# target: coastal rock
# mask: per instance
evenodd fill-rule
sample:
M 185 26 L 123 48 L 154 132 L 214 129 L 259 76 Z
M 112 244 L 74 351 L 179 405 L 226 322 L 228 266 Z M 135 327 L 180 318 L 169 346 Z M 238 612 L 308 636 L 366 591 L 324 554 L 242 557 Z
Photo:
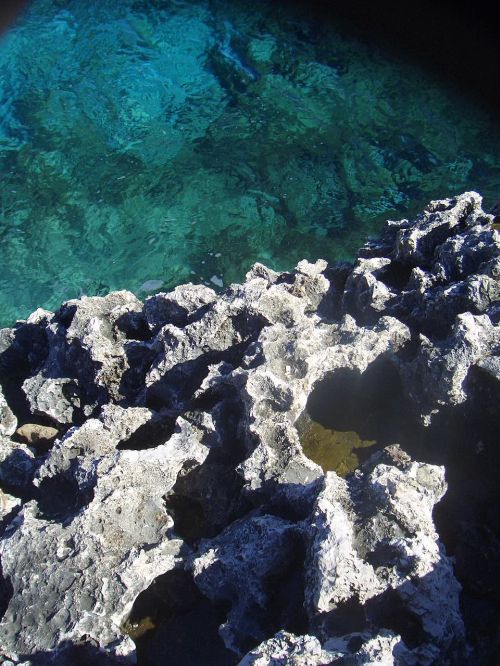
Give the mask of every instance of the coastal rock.
M 121 628 L 138 594 L 160 573 L 173 569 L 179 558 L 183 542 L 170 535 L 172 521 L 164 509 L 162 497 L 172 486 L 179 472 L 203 461 L 209 451 L 202 441 L 206 434 L 180 419 L 177 429 L 167 442 L 146 450 L 117 450 L 112 447 L 120 435 L 118 431 L 105 432 L 111 421 L 104 416 L 102 423 L 89 422 L 71 434 L 55 449 L 53 465 L 49 459 L 39 472 L 36 481 L 40 489 L 38 500 L 27 502 L 7 530 L 0 550 L 4 575 L 12 581 L 13 594 L 0 630 L 1 641 L 18 654 L 27 655 L 46 650 L 54 650 L 63 639 L 77 641 L 86 636 L 111 654 L 123 657 L 133 655 L 134 644 Z M 34 623 L 40 628 L 33 633 Z
M 35 473 L 37 468 L 37 462 L 33 451 L 27 446 L 4 437 L 0 437 L 0 483 L 3 488 L 8 488 L 15 491 L 21 495 L 25 493 L 31 485 Z
M 212 601 L 227 603 L 230 607 L 226 622 L 219 630 L 227 647 L 241 655 L 249 641 L 255 644 L 264 638 L 273 624 L 278 624 L 281 609 L 274 607 L 274 614 L 270 613 L 270 590 L 269 579 L 279 580 L 285 570 L 289 572 L 296 558 L 300 536 L 295 525 L 278 517 L 269 515 L 254 515 L 236 522 L 215 539 L 201 543 L 198 553 L 191 566 L 194 581 L 202 593 Z M 288 602 L 291 607 L 295 600 L 291 598 Z
M 4 492 L 0 490 L 0 525 L 2 525 L 14 511 L 20 508 L 21 504 L 19 499 Z
M 319 666 L 332 661 L 332 654 L 321 648 L 321 644 L 316 637 L 308 635 L 296 636 L 288 632 L 282 631 L 272 638 L 266 641 L 251 651 L 240 661 L 238 666 L 285 666 L 290 663 L 296 666 Z
M 238 666 L 324 666 L 324 664 L 348 664 L 354 666 L 359 666 L 371 664 L 380 664 L 384 666 L 397 666 L 401 664 L 416 664 L 409 652 L 398 636 L 384 630 L 374 636 L 367 634 L 356 633 L 337 639 L 330 639 L 323 647 L 316 637 L 307 635 L 303 636 L 298 636 L 282 631 L 250 652 L 239 662 Z
M 0 389 L 0 435 L 10 436 L 14 433 L 17 427 L 17 420 L 14 414 L 8 405 L 3 394 Z
M 346 628 L 360 632 L 372 625 L 386 627 L 399 634 L 408 646 L 415 646 L 408 663 L 430 664 L 460 650 L 464 639 L 464 627 L 459 611 L 459 586 L 454 577 L 451 562 L 441 550 L 432 520 L 432 509 L 446 491 L 443 468 L 414 462 L 394 446 L 371 457 L 367 463 L 347 480 L 340 479 L 336 474 L 328 473 L 325 480 L 325 488 L 318 497 L 312 520 L 314 531 L 306 565 L 306 604 L 312 624 L 325 641 L 332 634 L 341 635 Z
M 152 296 L 145 301 L 144 306 L 144 314 L 148 327 L 153 331 L 158 329 L 168 323 L 181 327 L 186 325 L 192 315 L 202 307 L 213 303 L 217 297 L 216 293 L 211 289 L 202 285 L 194 285 L 193 284 L 177 286 L 171 293 L 163 293 Z
M 55 316 L 50 317 L 41 331 L 45 340 L 44 356 L 38 359 L 39 363 L 34 373 L 25 380 L 22 386 L 32 414 L 46 416 L 62 426 L 80 422 L 94 413 L 101 404 L 122 399 L 121 384 L 123 375 L 129 368 L 125 349 L 127 338 L 127 323 L 143 306 L 133 294 L 124 291 L 112 293 L 104 297 L 84 297 L 80 300 L 68 301 Z
M 206 286 L 186 285 L 147 298 L 144 304 L 127 291 L 67 302 L 55 313 L 38 310 L 27 321 L 0 332 L 0 488 L 3 494 L 0 542 L 0 642 L 12 664 L 164 663 L 168 656 L 186 664 L 318 664 L 322 663 L 455 664 L 472 654 L 486 664 L 495 651 L 482 639 L 482 617 L 493 618 L 499 606 L 496 582 L 484 585 L 469 535 L 482 535 L 492 551 L 499 538 L 496 515 L 490 508 L 499 502 L 497 441 L 500 388 L 499 321 L 500 240 L 476 193 L 434 202 L 414 221 L 388 222 L 380 238 L 362 247 L 355 265 L 300 262 L 294 271 L 281 274 L 256 263 L 242 285 L 232 285 L 218 295 Z M 350 433 L 352 467 L 337 468 L 333 457 L 316 458 L 304 437 L 303 422 L 320 426 L 324 446 Z M 59 433 L 50 449 L 14 442 L 17 424 L 44 423 Z M 479 596 L 483 614 L 479 620 L 471 609 Z M 193 627 L 204 627 L 199 641 Z

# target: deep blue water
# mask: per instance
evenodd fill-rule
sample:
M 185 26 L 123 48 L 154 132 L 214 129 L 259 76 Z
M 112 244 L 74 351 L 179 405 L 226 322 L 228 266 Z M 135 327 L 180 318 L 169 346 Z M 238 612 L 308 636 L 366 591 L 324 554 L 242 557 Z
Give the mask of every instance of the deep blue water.
M 291 268 L 300 258 L 350 258 L 365 239 L 378 231 L 385 219 L 409 216 L 431 200 L 475 188 L 492 204 L 500 182 L 500 130 L 478 105 L 434 80 L 423 70 L 349 36 L 340 26 L 309 17 L 306 11 L 280 2 L 229 0 L 170 1 L 98 0 L 36 0 L 0 40 L 0 324 L 7 325 L 38 307 L 55 308 L 65 299 L 126 288 L 142 296 L 188 281 L 205 282 L 216 288 L 241 279 L 254 260 L 282 269 Z

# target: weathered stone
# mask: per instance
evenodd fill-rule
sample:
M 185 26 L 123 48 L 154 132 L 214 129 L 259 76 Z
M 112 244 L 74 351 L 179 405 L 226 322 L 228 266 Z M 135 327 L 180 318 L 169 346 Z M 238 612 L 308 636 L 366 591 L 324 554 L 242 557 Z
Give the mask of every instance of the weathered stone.
M 55 428 L 38 424 L 28 423 L 17 429 L 15 433 L 18 440 L 22 442 L 33 446 L 36 448 L 43 448 L 49 446 L 55 439 L 60 432 Z
M 186 325 L 191 317 L 198 311 L 205 306 L 209 305 L 215 301 L 217 297 L 216 293 L 211 289 L 202 285 L 196 285 L 189 284 L 176 287 L 172 292 L 156 294 L 147 299 L 144 304 L 144 314 L 150 330 L 154 330 L 168 323 L 181 327 Z
M 122 398 L 121 385 L 124 374 L 129 368 L 125 347 L 128 340 L 120 322 L 125 313 L 139 312 L 143 306 L 134 295 L 125 291 L 111 293 L 104 297 L 84 297 L 79 300 L 69 301 L 45 323 L 44 330 L 48 353 L 34 375 L 26 379 L 22 387 L 33 414 L 48 416 L 62 425 L 69 425 L 80 422 L 95 412 L 99 406 L 109 401 L 116 401 Z
M 10 436 L 14 433 L 17 427 L 17 419 L 7 403 L 0 387 L 0 435 Z
M 297 528 L 291 523 L 275 516 L 255 515 L 235 522 L 217 538 L 203 542 L 191 566 L 195 582 L 203 594 L 215 602 L 224 602 L 230 605 L 227 621 L 219 630 L 227 646 L 239 655 L 249 640 L 255 643 L 263 639 L 272 620 L 266 611 L 270 604 L 267 581 L 289 567 L 294 557 L 294 551 L 297 541 Z M 291 605 L 295 600 L 289 599 Z
M 4 574 L 12 580 L 14 594 L 0 629 L 3 644 L 23 654 L 44 650 L 56 650 L 62 638 L 78 640 L 84 633 L 112 654 L 133 657 L 133 642 L 119 630 L 137 595 L 158 575 L 172 568 L 179 558 L 182 542 L 171 535 L 172 521 L 164 509 L 162 497 L 172 487 L 179 472 L 203 461 L 209 450 L 202 442 L 205 434 L 180 419 L 177 432 L 165 444 L 143 451 L 131 450 L 113 451 L 107 444 L 108 454 L 102 447 L 103 433 L 98 431 L 94 442 L 97 450 L 77 457 L 66 471 L 65 483 L 61 482 L 62 470 L 66 465 L 62 458 L 57 468 L 51 470 L 53 483 L 46 487 L 38 502 L 31 501 L 24 504 L 22 511 L 6 531 L 6 539 L 0 546 Z M 67 502 L 68 479 L 74 479 L 73 498 L 86 483 L 94 484 L 87 504 L 76 508 Z M 49 471 L 46 466 L 39 471 L 38 482 L 41 489 Z M 90 423 L 86 427 L 86 436 L 91 438 Z M 65 442 L 77 438 L 77 430 Z M 33 622 L 40 628 L 33 633 Z
M 240 661 L 238 666 L 321 666 L 332 661 L 332 655 L 321 647 L 321 643 L 316 637 L 307 635 L 297 636 L 285 631 L 281 631 L 272 638 L 266 641 L 251 651 Z
M 445 493 L 444 468 L 413 462 L 391 448 L 385 455 L 392 464 L 383 463 L 384 453 L 374 455 L 364 467 L 345 481 L 331 473 L 326 474 L 325 488 L 319 496 L 312 519 L 313 533 L 307 566 L 306 604 L 312 623 L 326 640 L 336 623 L 342 628 L 346 613 L 354 616 L 359 632 L 384 617 L 385 626 L 399 632 L 403 625 L 396 616 L 393 627 L 388 616 L 397 609 L 401 619 L 404 615 L 411 619 L 409 633 L 402 639 L 425 644 L 423 653 L 416 647 L 413 652 L 419 664 L 433 663 L 438 655 L 446 655 L 459 649 L 464 640 L 464 630 L 459 611 L 459 587 L 454 578 L 451 563 L 441 550 L 432 520 L 433 506 Z
M 0 332 L 0 376 L 7 402 L 0 393 L 0 486 L 2 490 L 0 596 L 2 649 L 13 663 L 71 664 L 79 660 L 135 663 L 135 639 L 146 662 L 164 637 L 191 636 L 199 623 L 218 663 L 319 665 L 324 663 L 453 664 L 468 658 L 457 580 L 433 522 L 433 510 L 447 542 L 454 548 L 464 608 L 481 593 L 490 616 L 498 606 L 496 588 L 475 570 L 478 549 L 467 546 L 466 535 L 480 535 L 492 553 L 500 535 L 487 500 L 496 491 L 498 458 L 494 440 L 498 430 L 500 237 L 475 192 L 432 203 L 416 220 L 388 223 L 380 239 L 363 247 L 354 266 L 301 261 L 293 272 L 279 274 L 257 263 L 241 285 L 233 285 L 219 295 L 205 286 L 187 285 L 148 298 L 144 304 L 127 291 L 67 302 L 56 312 L 36 311 L 27 321 Z M 320 426 L 353 435 L 352 442 L 372 441 L 374 450 L 353 448 L 365 462 L 345 479 L 322 470 L 303 450 L 299 425 L 316 404 Z M 10 440 L 18 421 L 27 425 L 37 415 L 61 425 L 59 438 L 47 452 Z M 446 470 L 451 490 L 434 512 L 446 489 L 444 463 L 465 468 Z M 485 664 L 491 657 L 480 640 L 475 648 Z M 464 614 L 474 640 L 473 613 Z M 456 486 L 458 478 L 467 483 L 467 493 Z
M 21 501 L 17 498 L 10 495 L 0 490 L 0 526 L 3 522 L 12 512 L 21 507 Z
M 7 488 L 14 489 L 21 493 L 27 489 L 31 484 L 37 468 L 37 463 L 33 451 L 27 446 L 23 444 L 15 442 L 9 439 L 0 437 L 0 485 Z
M 396 666 L 418 664 L 399 637 L 387 631 L 382 631 L 374 636 L 367 633 L 361 633 L 351 634 L 341 638 L 329 639 L 322 649 L 320 641 L 315 637 L 307 635 L 298 636 L 282 631 L 250 652 L 240 661 L 238 666 L 323 666 L 327 664 L 347 664 L 354 666 L 359 666 L 371 664 L 380 664 L 384 666 Z

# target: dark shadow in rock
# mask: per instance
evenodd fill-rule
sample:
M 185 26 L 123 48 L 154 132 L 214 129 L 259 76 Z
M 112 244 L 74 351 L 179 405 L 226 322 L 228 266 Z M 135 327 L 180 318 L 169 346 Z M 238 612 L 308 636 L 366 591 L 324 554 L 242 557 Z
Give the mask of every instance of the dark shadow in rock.
M 301 527 L 275 518 L 256 509 L 248 518 L 233 524 L 213 542 L 205 542 L 204 547 L 215 546 L 215 554 L 220 551 L 220 561 L 217 557 L 209 564 L 208 581 L 214 575 L 211 581 L 202 583 L 205 593 L 218 604 L 225 606 L 224 622 L 233 649 L 238 651 L 241 656 L 263 641 L 271 637 L 280 629 L 301 633 L 307 631 L 308 621 L 304 608 L 306 536 Z M 255 578 L 250 572 L 248 581 L 245 574 L 249 567 L 249 555 L 251 551 L 255 552 L 255 565 L 260 573 Z M 267 537 L 275 539 L 274 529 L 279 531 L 278 539 L 271 548 L 268 543 L 262 543 Z M 263 563 L 261 551 L 266 549 L 271 560 Z M 267 526 L 272 525 L 270 533 Z M 259 588 L 255 591 L 254 584 Z
M 241 493 L 244 481 L 234 468 L 244 459 L 246 452 L 245 444 L 241 437 L 240 430 L 243 409 L 234 387 L 226 387 L 224 399 L 210 410 L 221 442 L 213 445 L 205 461 L 185 475 L 179 475 L 174 486 L 165 498 L 165 507 L 174 520 L 174 531 L 189 544 L 194 545 L 201 538 L 210 538 L 217 534 L 229 524 L 249 511 L 252 507 L 251 501 Z M 184 416 L 189 419 L 189 413 Z M 201 401 L 196 401 L 197 406 Z
M 189 573 L 180 569 L 175 569 L 158 577 L 150 586 L 137 597 L 128 620 L 124 623 L 123 631 L 132 637 L 137 644 L 138 665 L 186 664 L 236 664 L 239 658 L 231 651 L 226 649 L 219 635 L 219 627 L 226 622 L 234 603 L 238 604 L 230 579 L 227 589 L 214 591 L 214 601 L 209 601 L 199 590 Z M 268 603 L 246 603 L 245 614 L 241 625 L 233 627 L 235 639 L 242 653 L 251 649 L 261 641 L 273 636 L 278 630 L 283 629 L 300 634 L 308 630 L 308 621 L 304 606 L 304 565 L 306 558 L 306 538 L 301 529 L 291 527 L 283 540 L 283 556 L 278 558 L 272 572 L 262 582 Z
M 418 333 L 411 331 L 410 341 L 408 341 L 398 350 L 397 355 L 398 360 L 404 363 L 409 363 L 414 360 L 417 356 L 420 350 L 420 338 Z
M 204 509 L 203 504 L 190 496 L 177 493 L 173 489 L 173 492 L 164 498 L 166 511 L 174 520 L 174 532 L 187 543 L 192 545 L 198 542 L 200 538 L 211 536 L 218 531 L 210 528 Z M 191 472 L 185 476 L 190 476 Z
M 193 323 L 202 319 L 205 314 L 215 307 L 213 302 L 201 306 L 189 314 L 185 309 L 185 316 L 179 323 L 171 322 L 180 327 Z
M 342 297 L 346 281 L 353 268 L 353 264 L 346 262 L 337 262 L 326 269 L 323 273 L 330 283 L 330 286 L 327 292 L 323 297 L 317 309 L 317 313 L 323 321 L 330 322 L 338 320 L 341 313 L 341 309 Z
M 77 311 L 77 304 L 68 305 L 70 304 L 63 304 L 59 310 L 54 313 L 53 321 L 67 329 L 71 326 L 75 315 Z
M 202 538 L 210 538 L 215 536 L 231 522 L 248 512 L 253 507 L 241 494 L 243 481 L 232 466 L 210 461 L 210 455 L 205 462 L 183 476 L 179 477 L 171 492 L 165 498 L 165 507 L 174 520 L 174 532 L 189 544 L 194 545 Z
M 74 412 L 73 425 L 80 425 L 89 417 L 97 414 L 101 406 L 109 401 L 108 389 L 96 383 L 95 378 L 101 366 L 99 362 L 93 361 L 88 350 L 83 345 L 81 339 L 73 338 L 70 343 L 64 342 L 64 359 L 60 367 L 55 368 L 56 372 L 50 373 L 45 368 L 43 376 L 56 378 L 63 377 L 78 380 L 78 387 L 70 383 L 63 390 L 70 401 L 74 402 Z M 97 404 L 92 414 L 85 414 L 82 407 Z
M 406 397 L 397 368 L 388 359 L 380 358 L 371 364 L 364 373 L 345 368 L 337 370 L 315 385 L 308 399 L 306 409 L 311 419 L 334 431 L 354 431 L 364 440 L 375 440 L 379 449 L 396 442 L 401 443 L 417 426 L 417 421 L 410 402 Z M 368 454 L 373 453 L 374 449 L 370 447 Z
M 408 283 L 413 267 L 394 260 L 391 263 L 375 272 L 375 277 L 389 287 L 400 291 L 404 289 Z
M 308 518 L 312 511 L 318 495 L 324 487 L 324 477 L 320 474 L 316 479 L 302 483 L 278 483 L 274 480 L 265 481 L 259 490 L 248 493 L 248 497 L 253 504 L 262 508 L 264 513 L 273 515 L 291 522 L 299 522 Z
M 241 341 L 221 350 L 210 350 L 209 348 L 196 358 L 179 363 L 168 371 L 154 384 L 147 388 L 145 396 L 145 402 L 146 406 L 159 411 L 163 408 L 188 409 L 193 395 L 199 388 L 209 371 L 209 366 L 223 362 L 235 368 L 240 366 L 249 346 L 256 341 L 262 329 L 267 325 L 267 321 L 259 315 L 253 315 L 246 312 L 242 312 L 231 318 L 231 324 Z
M 92 501 L 94 496 L 93 488 L 88 488 L 83 491 L 79 488 L 77 482 L 69 475 L 62 474 L 52 477 L 43 478 L 36 492 L 35 497 L 41 517 L 46 519 L 69 524 L 81 509 Z
M 221 391 L 216 391 L 219 396 L 219 402 L 210 410 L 216 430 L 220 438 L 220 444 L 212 447 L 210 454 L 210 461 L 218 463 L 236 466 L 245 459 L 248 454 L 246 443 L 246 437 L 243 431 L 244 409 L 243 404 L 235 387 L 230 385 L 221 385 Z M 194 401 L 193 405 L 198 405 L 198 401 Z
M 179 408 L 188 401 L 199 387 L 207 375 L 209 370 L 208 366 L 211 362 L 215 363 L 216 359 L 211 353 L 193 360 L 184 362 L 177 365 L 169 371 L 159 380 L 146 389 L 145 400 L 145 405 L 149 408 L 159 411 L 165 408 Z
M 23 501 L 27 501 L 33 498 L 36 490 L 32 483 L 36 468 L 33 460 L 26 452 L 21 449 L 14 449 L 0 464 L 0 488 L 13 496 L 20 497 Z
M 164 666 L 170 665 L 197 666 L 202 663 L 211 666 L 231 666 L 238 661 L 236 655 L 227 649 L 219 635 L 218 628 L 225 618 L 225 610 L 211 603 L 201 594 L 188 573 L 181 569 L 174 569 L 160 576 L 145 590 L 137 597 L 129 617 L 123 627 L 124 632 L 131 636 L 136 643 L 138 666 Z
M 206 412 L 210 412 L 218 405 L 231 404 L 235 402 L 235 387 L 229 384 L 220 383 L 212 387 L 211 387 L 195 398 L 194 397 L 190 403 L 190 409 Z M 232 370 L 232 366 L 228 366 L 228 370 Z
M 155 334 L 159 331 L 161 327 L 167 324 L 171 324 L 179 328 L 183 328 L 188 322 L 188 309 L 178 304 L 174 299 L 166 298 L 159 298 L 157 294 L 150 300 L 146 299 L 144 309 L 149 316 L 150 325 L 154 320 L 154 328 L 152 333 Z
M 22 389 L 23 381 L 33 374 L 46 357 L 48 353 L 48 345 L 45 330 L 36 324 L 19 323 L 14 326 L 14 338 L 12 342 L 0 355 L 0 382 L 6 401 L 16 416 L 20 424 L 29 422 L 33 419 L 28 401 Z M 44 423 L 44 425 L 52 425 L 52 423 Z
M 268 634 L 270 636 L 282 629 L 298 635 L 307 633 L 309 626 L 308 618 L 304 606 L 305 575 L 304 566 L 307 545 L 304 537 L 298 532 L 291 535 L 291 557 L 278 573 L 267 578 L 265 585 L 268 596 L 267 613 L 266 622 Z
M 284 284 L 293 285 L 295 281 L 295 276 L 294 272 L 285 272 L 280 274 L 279 274 L 275 281 L 275 284 L 280 285 L 280 284 Z
M 226 648 L 218 632 L 220 624 L 224 621 L 224 613 L 218 610 L 206 599 L 201 599 L 193 608 L 172 618 L 170 622 L 161 625 L 146 638 L 141 641 L 137 641 L 138 666 L 195 666 L 235 666 L 239 661 L 239 657 L 234 653 Z
M 130 664 L 130 660 L 124 657 L 122 658 L 114 656 L 100 648 L 93 639 L 87 636 L 83 636 L 79 641 L 74 641 L 64 640 L 53 650 L 45 651 L 41 651 L 31 654 L 23 654 L 17 655 L 23 664 L 25 660 L 34 666 L 123 666 Z
M 500 615 L 500 578 L 496 573 L 500 564 L 498 548 L 500 541 L 500 483 L 500 459 L 498 451 L 500 384 L 480 368 L 472 367 L 463 385 L 469 397 L 465 403 L 442 411 L 435 417 L 429 430 L 427 443 L 432 462 L 445 465 L 448 490 L 442 501 L 435 507 L 434 516 L 436 527 L 448 553 L 455 557 L 455 573 L 463 588 L 461 600 L 469 640 L 475 651 L 478 664 L 495 663 L 500 653 L 500 635 L 498 631 L 498 619 Z M 430 446 L 438 442 L 439 446 Z
M 116 328 L 129 340 L 140 341 L 146 341 L 151 339 L 152 333 L 149 329 L 147 322 L 144 316 L 141 312 L 131 311 L 125 313 L 118 318 L 115 323 Z
M 159 414 L 154 416 L 148 421 L 135 430 L 129 438 L 120 442 L 116 448 L 119 450 L 142 450 L 156 447 L 166 443 L 175 431 L 176 416 L 170 415 L 163 415 Z
M 461 600 L 461 611 L 467 630 L 467 638 L 473 649 L 468 657 L 467 666 L 480 666 L 499 663 L 500 653 L 500 641 L 498 604 L 494 605 L 485 599 L 483 595 L 476 595 L 464 593 Z
M 120 394 L 124 397 L 124 406 L 129 406 L 135 402 L 144 388 L 146 374 L 151 366 L 156 355 L 155 351 L 145 343 L 134 341 L 125 342 L 124 349 L 128 366 L 121 378 L 119 390 Z
M 401 570 L 401 566 L 400 564 L 402 557 L 401 549 L 394 544 L 388 543 L 384 541 L 379 542 L 374 550 L 367 553 L 365 557 L 366 561 L 375 568 L 382 566 L 394 566 L 398 565 L 400 572 Z M 412 563 L 410 561 L 407 566 L 410 568 Z
M 136 639 L 138 638 L 137 634 L 143 634 L 147 631 L 138 624 L 146 618 L 150 619 L 152 625 L 157 625 L 162 622 L 168 622 L 175 614 L 185 612 L 193 607 L 201 599 L 201 595 L 193 581 L 191 575 L 182 569 L 178 568 L 166 572 L 155 579 L 148 588 L 141 592 L 135 600 L 129 616 L 123 627 L 124 632 Z
M 449 636 L 449 644 L 439 646 L 439 628 L 429 621 L 429 627 L 434 627 L 436 635 L 426 632 L 424 619 L 426 614 L 419 605 L 412 609 L 411 602 L 415 594 L 415 588 L 420 586 L 428 590 L 442 587 L 442 574 L 439 569 L 441 563 L 437 562 L 433 569 L 420 578 L 405 582 L 395 588 L 388 587 L 385 591 L 362 603 L 356 595 L 338 604 L 336 608 L 317 616 L 315 626 L 311 627 L 309 633 L 313 633 L 323 640 L 333 637 L 347 637 L 352 634 L 348 647 L 354 653 L 360 648 L 363 642 L 362 635 L 377 634 L 384 629 L 400 635 L 406 646 L 411 649 L 417 649 L 427 643 L 440 648 L 440 663 L 453 664 L 469 664 L 469 650 L 460 634 L 454 633 Z M 340 663 L 344 664 L 359 663 L 358 659 L 351 662 L 348 655 Z M 452 623 L 459 618 L 440 618 L 435 620 Z
M 365 610 L 367 618 L 376 626 L 392 630 L 395 633 L 400 635 L 405 643 L 410 649 L 422 644 L 427 640 L 426 633 L 423 628 L 422 621 L 418 614 L 410 610 L 405 603 L 397 589 L 388 589 L 383 593 L 367 601 Z M 428 575 L 432 576 L 432 572 Z
M 248 347 L 253 340 L 253 336 L 223 351 L 209 351 L 195 359 L 178 364 L 170 370 L 158 381 L 146 390 L 145 403 L 147 407 L 159 411 L 163 408 L 169 408 L 174 407 L 188 409 L 193 395 L 199 388 L 209 371 L 209 365 L 225 362 L 234 368 L 240 365 Z M 258 337 L 260 329 L 254 335 Z
M 368 627 L 368 622 L 365 612 L 365 608 L 356 595 L 341 603 L 339 603 L 335 610 L 324 614 L 322 624 L 326 632 L 332 636 L 341 636 L 352 633 L 364 631 Z

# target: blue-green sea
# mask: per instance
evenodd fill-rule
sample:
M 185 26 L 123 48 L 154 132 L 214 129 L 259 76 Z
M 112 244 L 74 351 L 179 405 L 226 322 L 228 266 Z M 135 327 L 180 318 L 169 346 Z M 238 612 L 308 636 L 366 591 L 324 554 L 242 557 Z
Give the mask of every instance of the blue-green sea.
M 430 200 L 475 188 L 492 205 L 500 182 L 500 129 L 480 106 L 417 66 L 374 44 L 357 40 L 342 26 L 314 16 L 310 5 L 260 0 L 34 0 L 0 40 L 0 324 L 8 325 L 39 307 L 53 309 L 66 299 L 126 288 L 142 297 L 187 281 L 219 287 L 241 279 L 252 263 L 258 260 L 278 269 L 289 269 L 301 258 L 351 259 L 359 245 L 379 230 L 385 220 L 410 216 Z

